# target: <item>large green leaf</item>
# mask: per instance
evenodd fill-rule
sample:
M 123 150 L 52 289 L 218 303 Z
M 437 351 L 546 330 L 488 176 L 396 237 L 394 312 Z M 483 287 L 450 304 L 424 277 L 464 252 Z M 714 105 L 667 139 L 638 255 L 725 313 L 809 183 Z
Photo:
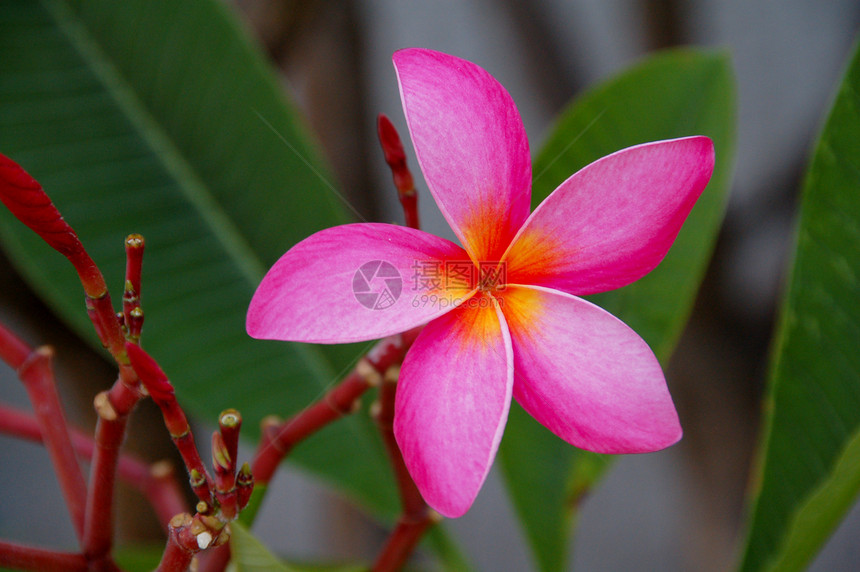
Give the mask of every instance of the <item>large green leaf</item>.
M 257 539 L 239 523 L 232 523 L 231 528 L 230 546 L 231 550 L 231 563 L 228 569 L 231 572 L 296 572 L 296 569 L 289 566 L 282 562 L 274 555 Z
M 255 434 L 263 414 L 287 415 L 309 404 L 340 377 L 361 348 L 327 348 L 250 340 L 243 330 L 248 301 L 267 267 L 290 246 L 315 231 L 347 220 L 329 171 L 270 69 L 223 2 L 216 0 L 115 0 L 59 1 L 6 0 L 0 11 L 0 150 L 24 166 L 43 185 L 104 272 L 117 300 L 121 291 L 124 263 L 123 238 L 134 231 L 147 237 L 142 304 L 147 316 L 143 341 L 175 383 L 182 402 L 202 418 L 213 420 L 221 409 L 235 406 L 246 416 L 246 433 Z M 363 415 L 331 426 L 295 452 L 295 458 L 362 501 L 377 514 L 394 514 L 399 505 L 386 459 L 372 423 Z M 0 208 L 0 238 L 21 273 L 67 323 L 95 343 L 84 309 L 82 291 L 71 266 Z
M 690 49 L 673 51 L 654 56 L 625 73 L 588 92 L 566 109 L 534 162 L 533 202 L 535 206 L 571 174 L 594 160 L 620 149 L 644 142 L 698 134 L 711 136 L 716 148 L 716 168 L 711 181 L 698 202 L 668 255 L 657 269 L 634 285 L 589 298 L 625 321 L 648 342 L 664 366 L 689 315 L 719 229 L 732 170 L 734 142 L 735 108 L 734 81 L 729 59 L 725 54 Z M 579 499 L 604 472 L 612 458 L 576 450 L 549 433 L 516 405 L 513 409 L 501 447 L 501 463 L 513 503 L 521 519 L 541 570 L 562 571 L 566 560 L 570 526 Z
M 765 407 L 766 429 L 759 457 L 760 470 L 754 484 L 746 548 L 741 568 L 745 570 L 803 570 L 856 499 L 860 488 L 860 285 L 860 73 L 860 49 L 856 50 L 815 150 L 804 184 L 794 262 L 776 340 Z

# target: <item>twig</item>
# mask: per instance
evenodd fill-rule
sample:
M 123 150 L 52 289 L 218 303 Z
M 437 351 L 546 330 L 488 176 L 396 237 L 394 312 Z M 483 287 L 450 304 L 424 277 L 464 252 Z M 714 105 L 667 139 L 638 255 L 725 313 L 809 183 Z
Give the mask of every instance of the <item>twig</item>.
M 186 510 L 184 498 L 175 478 L 175 473 L 170 463 L 166 461 L 158 461 L 150 466 L 129 453 L 121 453 L 118 463 L 118 476 L 123 480 L 141 492 L 149 501 L 165 529 L 169 520 L 175 515 Z M 0 404 L 0 433 L 36 442 L 43 443 L 43 438 L 38 422 L 35 417 L 25 412 Z M 90 461 L 93 457 L 96 445 L 92 438 L 80 431 L 69 429 L 71 441 L 77 455 L 83 460 Z
M 56 572 L 88 572 L 88 563 L 83 554 L 63 552 L 39 548 L 0 540 L 0 567 L 4 567 L 22 570 L 32 570 L 37 571 L 50 570 Z
M 61 487 L 78 539 L 82 540 L 84 535 L 86 483 L 73 447 L 62 407 L 56 389 L 51 362 L 54 351 L 47 347 L 41 347 L 32 352 L 18 370 L 18 374 L 27 391 L 38 421 L 44 444 L 48 452 Z
M 186 416 L 176 400 L 175 392 L 166 375 L 154 359 L 138 346 L 128 342 L 125 348 L 133 366 L 149 393 L 162 412 L 165 424 L 185 464 L 191 478 L 192 488 L 200 500 L 210 505 L 214 505 L 211 489 L 212 478 L 208 473 L 197 450 L 192 432 Z
M 195 554 L 201 550 L 211 547 L 223 546 L 229 539 L 229 531 L 223 523 L 214 518 L 198 514 L 193 517 L 187 513 L 177 514 L 170 522 L 168 538 L 164 554 L 156 572 L 183 572 L 188 569 Z
M 30 347 L 2 324 L 0 324 L 0 360 L 4 361 L 12 368 L 17 371 L 23 364 L 32 351 Z
M 252 471 L 256 484 L 254 496 L 260 496 L 282 460 L 296 444 L 336 419 L 354 411 L 358 399 L 371 387 L 380 383 L 384 371 L 393 364 L 400 362 L 417 335 L 419 328 L 380 341 L 358 363 L 355 368 L 342 382 L 326 393 L 323 398 L 288 420 L 276 425 L 264 423 L 262 438 L 252 464 Z M 246 519 L 251 523 L 258 501 L 252 499 Z
M 392 572 L 401 569 L 428 528 L 440 520 L 440 516 L 428 507 L 407 469 L 393 432 L 394 407 L 399 366 L 394 365 L 387 370 L 379 391 L 378 401 L 374 405 L 372 412 L 387 450 L 400 494 L 403 511 L 394 530 L 379 555 L 373 567 L 373 572 Z
M 107 392 L 101 392 L 95 397 L 94 404 L 98 417 L 95 435 L 96 447 L 94 452 L 87 497 L 86 518 L 84 540 L 84 551 L 89 561 L 98 560 L 109 554 L 112 547 L 113 535 L 113 503 L 116 472 L 120 451 L 125 435 L 128 411 L 118 411 L 111 402 Z
M 123 298 L 123 321 L 128 339 L 136 344 L 139 340 L 143 323 L 143 312 L 140 305 L 142 262 L 145 244 L 144 238 L 138 234 L 131 234 L 125 239 L 126 263 L 126 274 Z
M 377 131 L 380 143 L 382 147 L 386 162 L 391 169 L 395 185 L 398 191 L 398 197 L 404 212 L 406 226 L 417 229 L 420 227 L 417 201 L 418 197 L 411 172 L 407 165 L 405 154 L 401 140 L 393 124 L 385 114 L 379 114 L 377 124 Z

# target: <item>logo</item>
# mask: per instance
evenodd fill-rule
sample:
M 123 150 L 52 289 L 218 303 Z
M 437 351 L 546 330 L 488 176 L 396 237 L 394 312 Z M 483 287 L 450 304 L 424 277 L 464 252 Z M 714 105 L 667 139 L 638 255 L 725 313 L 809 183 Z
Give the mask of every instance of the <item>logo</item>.
M 354 274 L 352 288 L 356 300 L 368 309 L 377 310 L 384 310 L 395 304 L 402 292 L 402 281 L 399 271 L 390 263 L 380 260 L 374 260 L 366 263 L 359 267 Z

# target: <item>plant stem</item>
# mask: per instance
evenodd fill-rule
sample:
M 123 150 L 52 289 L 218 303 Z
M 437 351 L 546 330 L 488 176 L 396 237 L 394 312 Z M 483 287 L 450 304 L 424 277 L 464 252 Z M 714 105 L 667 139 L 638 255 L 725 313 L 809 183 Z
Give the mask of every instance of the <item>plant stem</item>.
M 83 554 L 62 552 L 23 545 L 5 541 L 0 541 L 0 567 L 6 567 L 15 569 L 40 571 L 49 570 L 56 572 L 87 572 L 88 564 Z
M 143 320 L 143 313 L 140 306 L 142 260 L 145 244 L 144 238 L 138 234 L 131 234 L 125 239 L 126 263 L 126 274 L 123 298 L 123 317 L 128 339 L 135 343 L 139 341 Z
M 320 400 L 277 427 L 264 432 L 252 468 L 256 483 L 265 486 L 270 480 L 281 461 L 295 445 L 331 422 L 353 411 L 355 403 L 371 385 L 363 373 L 353 372 Z
M 128 361 L 125 352 L 125 339 L 111 301 L 110 295 L 106 289 L 100 296 L 96 297 L 88 295 L 86 299 L 87 314 L 93 324 L 97 334 L 103 345 L 110 353 L 119 366 L 127 365 Z
M 162 558 L 155 572 L 182 572 L 188 569 L 198 549 L 196 542 L 189 546 L 184 534 L 191 525 L 192 519 L 189 514 L 185 513 L 174 516 L 168 526 L 168 538 Z
M 23 223 L 71 262 L 78 274 L 87 296 L 93 298 L 98 298 L 108 292 L 103 276 L 94 262 L 89 256 L 74 231 L 63 218 L 39 183 L 14 161 L 0 154 L 0 201 Z
M 18 374 L 26 389 L 35 412 L 46 449 L 47 449 L 62 490 L 78 539 L 82 540 L 84 535 L 86 483 L 75 453 L 61 404 L 56 389 L 51 362 L 54 351 L 47 347 L 41 347 L 31 353 L 18 370 Z
M 110 553 L 112 546 L 113 524 L 113 502 L 116 472 L 121 445 L 124 439 L 127 420 L 127 414 L 120 414 L 112 405 L 106 392 L 96 395 L 95 406 L 99 417 L 96 429 L 96 447 L 94 452 L 87 498 L 86 522 L 84 538 L 84 550 L 88 560 L 96 560 Z
M 242 418 L 240 412 L 234 409 L 227 409 L 219 414 L 219 429 L 224 443 L 226 447 L 229 458 L 233 460 L 234 464 L 237 462 L 239 434 L 241 428 Z
M 387 338 L 376 344 L 365 357 L 360 360 L 353 371 L 340 383 L 324 395 L 322 399 L 275 427 L 264 427 L 263 434 L 256 454 L 252 464 L 252 471 L 256 485 L 255 490 L 263 491 L 280 463 L 295 445 L 333 421 L 349 413 L 353 412 L 358 399 L 371 387 L 380 383 L 382 379 L 382 373 L 393 364 L 400 362 L 417 335 L 419 328 Z
M 205 467 L 195 444 L 193 435 L 185 415 L 175 396 L 175 392 L 166 375 L 154 359 L 138 346 L 128 342 L 126 346 L 127 354 L 136 372 L 155 402 L 161 410 L 164 421 L 173 441 L 181 456 L 191 477 L 192 488 L 199 499 L 214 506 L 211 489 L 212 479 Z
M 428 511 L 428 514 L 415 520 L 411 520 L 404 515 L 399 520 L 394 530 L 389 537 L 372 568 L 373 572 L 394 572 L 400 570 L 409 558 L 426 531 L 441 518 L 435 513 Z
M 87 498 L 86 516 L 84 532 L 84 553 L 90 561 L 97 561 L 109 555 L 112 546 L 113 530 L 113 501 L 117 468 L 129 414 L 143 394 L 127 385 L 125 378 L 135 373 L 128 366 L 120 368 L 120 374 L 110 391 L 99 392 L 94 401 L 94 406 L 98 416 L 95 437 L 96 445 L 93 456 Z
M 175 472 L 171 464 L 166 461 L 159 461 L 151 465 L 128 453 L 122 453 L 118 461 L 118 476 L 145 496 L 149 501 L 165 529 L 169 520 L 175 515 L 185 511 L 186 505 L 183 494 L 177 482 Z M 0 404 L 0 433 L 36 442 L 43 443 L 43 437 L 37 420 L 30 414 Z M 82 460 L 91 461 L 94 455 L 96 445 L 92 438 L 80 431 L 70 429 L 70 438 L 76 453 Z
M 205 516 L 198 513 L 193 518 L 190 514 L 184 513 L 175 516 L 170 522 L 168 540 L 161 562 L 155 572 L 184 572 L 190 564 L 195 554 L 208 548 L 216 549 L 225 545 L 229 539 L 229 531 L 224 522 L 212 516 Z
M 404 212 L 406 226 L 416 229 L 420 228 L 417 200 L 418 196 L 414 183 L 414 179 L 406 162 L 406 157 L 401 140 L 393 124 L 385 114 L 379 114 L 377 124 L 377 132 L 384 154 L 385 159 L 392 172 L 395 186 L 398 191 L 398 197 Z
M 393 433 L 394 408 L 399 367 L 395 365 L 389 368 L 386 372 L 379 390 L 378 401 L 374 404 L 373 413 L 388 454 L 399 490 L 403 512 L 394 530 L 379 555 L 373 567 L 374 572 L 388 572 L 401 569 L 428 528 L 439 519 L 438 515 L 428 507 L 407 469 Z
M 19 369 L 32 351 L 30 347 L 2 324 L 0 324 L 0 358 L 15 370 Z

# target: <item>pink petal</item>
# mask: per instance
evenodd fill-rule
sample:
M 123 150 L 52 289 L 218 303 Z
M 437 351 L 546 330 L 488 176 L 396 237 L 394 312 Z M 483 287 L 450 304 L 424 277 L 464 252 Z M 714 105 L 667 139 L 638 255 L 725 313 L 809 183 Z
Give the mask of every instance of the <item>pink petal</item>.
M 469 509 L 488 473 L 496 453 L 508 415 L 513 379 L 511 341 L 502 316 L 491 297 L 475 296 L 459 308 L 429 323 L 420 334 L 403 363 L 396 396 L 394 431 L 407 468 L 427 503 L 446 517 L 459 517 Z
M 416 266 L 432 269 L 445 267 L 445 261 L 469 261 L 468 256 L 458 245 L 421 231 L 393 225 L 369 223 L 339 226 L 318 232 L 297 244 L 279 259 L 266 275 L 254 295 L 248 311 L 246 325 L 249 335 L 256 338 L 323 343 L 341 343 L 379 338 L 410 329 L 450 310 L 454 302 L 468 294 L 468 289 L 450 287 L 446 289 L 415 281 Z
M 708 182 L 714 166 L 714 144 L 706 137 L 691 137 L 634 146 L 607 156 L 585 167 L 567 180 L 538 207 L 525 224 L 506 257 L 508 281 L 512 283 L 541 285 L 580 295 L 606 291 L 626 285 L 646 275 L 663 259 L 696 201 Z
M 402 101 L 414 147 L 426 181 L 441 210 L 465 248 L 476 261 L 498 261 L 528 215 L 530 207 L 531 165 L 527 138 L 520 116 L 509 94 L 495 79 L 479 66 L 452 56 L 424 49 L 409 49 L 396 52 L 393 58 L 399 81 Z
M 678 441 L 683 433 L 659 363 L 646 343 L 624 323 L 595 305 L 574 296 L 545 288 L 509 286 L 503 293 L 502 306 L 510 331 L 515 357 L 514 398 L 538 421 L 564 440 L 580 448 L 603 453 L 636 453 L 660 450 Z

